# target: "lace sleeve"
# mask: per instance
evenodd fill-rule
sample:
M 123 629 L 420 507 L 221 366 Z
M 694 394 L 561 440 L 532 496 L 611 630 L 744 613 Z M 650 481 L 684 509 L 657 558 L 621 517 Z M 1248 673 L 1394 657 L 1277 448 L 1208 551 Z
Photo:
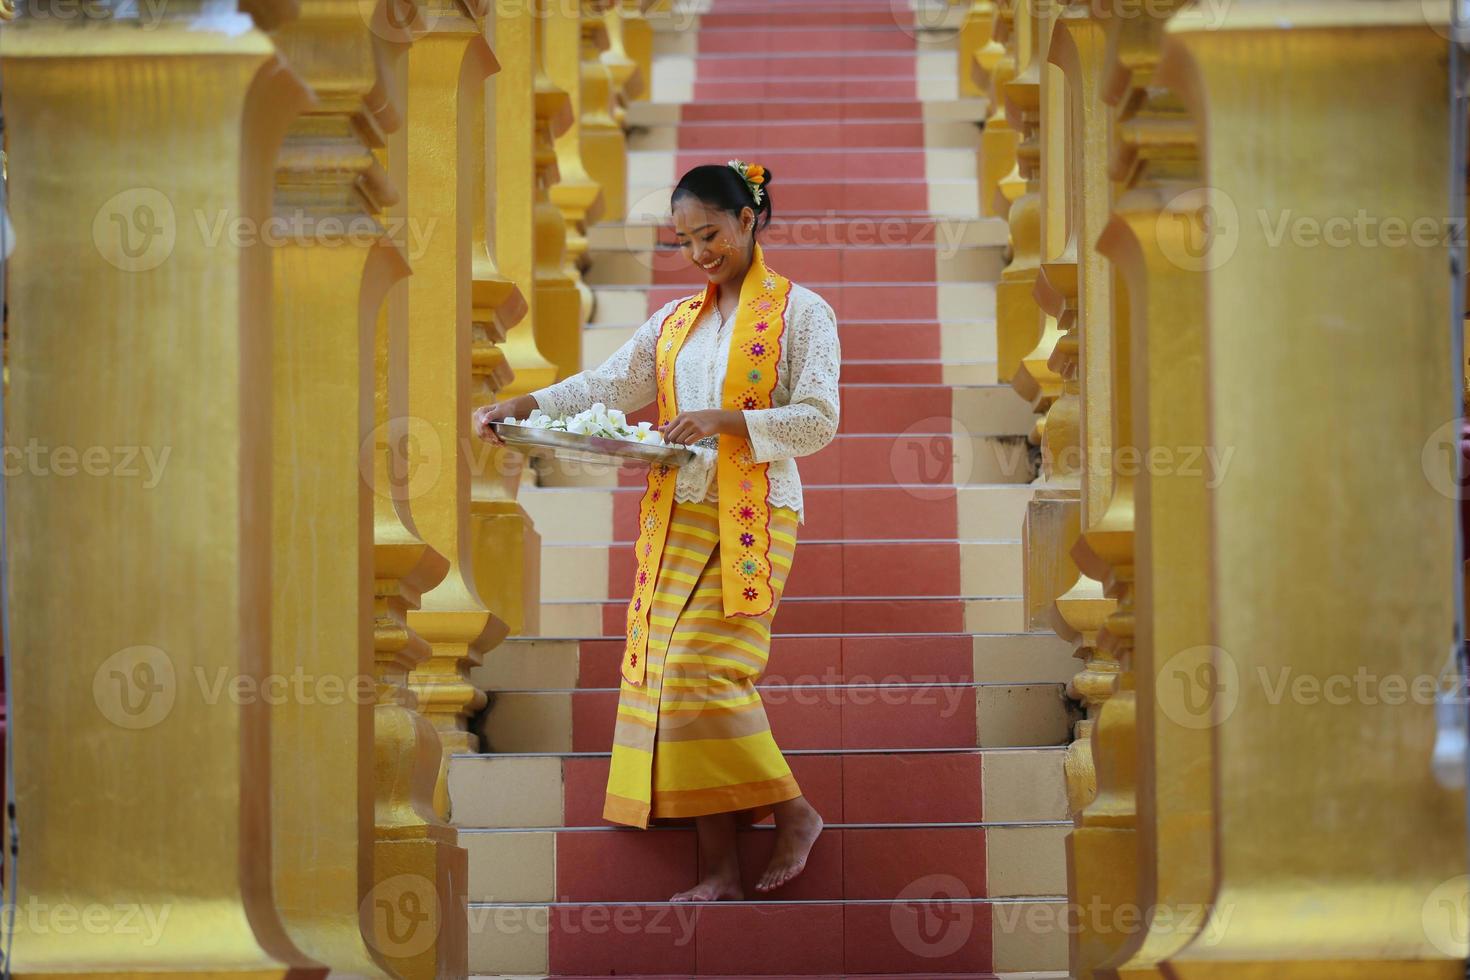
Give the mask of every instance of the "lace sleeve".
M 783 458 L 811 455 L 826 446 L 836 434 L 839 420 L 839 381 L 841 357 L 834 312 L 827 303 L 819 298 L 800 312 L 789 332 L 791 377 L 789 404 L 744 412 L 756 462 L 768 462 Z
M 548 415 L 564 418 L 586 410 L 600 402 L 608 408 L 632 413 L 652 403 L 656 396 L 654 351 L 659 329 L 678 301 L 674 301 L 659 309 L 621 346 L 600 365 L 568 377 L 557 383 L 531 392 L 541 410 Z

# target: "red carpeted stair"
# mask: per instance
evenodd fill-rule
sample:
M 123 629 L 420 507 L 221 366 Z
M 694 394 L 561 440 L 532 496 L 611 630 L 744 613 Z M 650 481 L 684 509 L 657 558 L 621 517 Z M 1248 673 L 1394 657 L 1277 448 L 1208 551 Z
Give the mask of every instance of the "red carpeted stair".
M 546 466 L 521 498 L 543 537 L 541 634 L 501 645 L 473 677 L 493 699 L 480 724 L 486 751 L 454 759 L 450 779 L 455 821 L 471 858 L 471 971 L 488 976 L 974 976 L 1065 968 L 1067 932 L 1052 916 L 1064 887 L 1065 804 L 1060 763 L 1071 719 L 1062 688 L 1075 663 L 1054 635 L 1024 629 L 1019 533 L 1034 471 L 1026 439 L 1032 413 L 994 374 L 993 285 L 1003 260 L 1004 223 L 977 217 L 974 155 L 985 106 L 957 100 L 952 30 L 921 30 L 902 0 L 717 0 L 689 31 L 660 34 L 652 102 L 631 107 L 630 200 L 667 201 L 666 175 L 737 156 L 771 168 L 777 220 L 763 237 L 770 265 L 825 297 L 836 310 L 844 357 L 841 432 L 825 450 L 799 461 L 807 513 L 761 688 L 775 735 L 804 791 L 828 823 L 801 878 L 767 897 L 751 889 L 771 851 L 770 825 L 741 832 L 748 901 L 690 906 L 666 902 L 700 875 L 693 826 L 634 832 L 601 821 L 641 475 Z M 590 232 L 595 310 L 584 336 L 586 365 L 597 364 L 661 304 L 703 286 L 658 227 L 638 214 Z

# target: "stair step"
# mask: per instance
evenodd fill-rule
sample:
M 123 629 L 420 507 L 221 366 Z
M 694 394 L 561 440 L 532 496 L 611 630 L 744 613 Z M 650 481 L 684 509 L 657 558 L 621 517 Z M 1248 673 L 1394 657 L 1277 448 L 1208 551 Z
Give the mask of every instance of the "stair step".
M 994 287 L 992 283 L 840 282 L 808 282 L 800 284 L 821 296 L 831 307 L 839 323 L 848 317 L 876 320 L 935 320 L 973 318 L 976 310 L 993 308 Z M 605 286 L 594 289 L 593 324 L 617 324 L 640 323 L 667 304 L 686 297 L 696 291 L 694 282 L 678 284 L 624 287 Z
M 471 879 L 469 899 L 474 902 L 659 902 L 692 885 L 703 873 L 693 826 L 644 833 L 612 828 L 460 832 L 458 843 L 468 851 Z M 1021 891 L 1003 895 L 992 892 L 987 876 L 987 852 L 991 849 L 990 829 L 981 824 L 823 828 L 800 878 L 764 895 L 752 889 L 770 859 L 775 828 L 750 828 L 737 835 L 743 881 L 753 897 L 792 901 L 897 900 L 917 878 L 949 872 L 962 882 L 964 897 L 1042 897 L 1066 892 L 1065 868 L 1037 864 L 1027 877 L 1005 876 L 1005 884 Z M 998 844 L 1031 857 L 1049 847 L 1071 824 L 1065 823 L 1008 828 Z M 1005 860 L 1012 873 L 1022 862 L 1007 854 Z
M 858 971 L 928 976 L 989 975 L 998 951 L 992 939 L 997 909 L 1019 906 L 1005 921 L 1025 922 L 1027 908 L 1057 905 L 1057 901 L 953 899 L 949 875 L 920 887 L 939 897 L 867 902 L 823 902 L 621 903 L 471 904 L 470 968 L 478 972 L 493 969 L 518 975 L 643 974 L 683 977 L 748 975 L 825 976 Z M 1066 933 L 1055 926 L 1047 941 L 1065 950 Z M 943 924 L 935 934 L 935 916 Z
M 1008 239 L 1007 223 L 997 218 L 961 217 L 927 214 L 910 216 L 876 215 L 869 213 L 846 215 L 814 215 L 784 208 L 762 233 L 763 246 L 823 244 L 829 246 L 864 245 L 901 242 L 907 244 L 940 243 L 947 246 L 982 245 L 1005 246 Z M 676 245 L 672 229 L 652 216 L 637 220 L 599 223 L 588 228 L 589 249 L 651 248 L 658 244 Z M 675 179 L 670 164 L 668 179 L 664 186 L 663 212 L 667 212 L 667 196 Z
M 916 522 L 906 521 L 901 526 L 885 518 L 896 507 L 914 506 L 921 499 L 933 516 L 922 525 L 933 537 L 969 540 L 1017 539 L 1034 489 L 1028 484 L 977 484 L 947 488 L 951 508 L 930 503 L 938 494 L 933 483 L 910 486 L 845 486 L 814 483 L 803 464 L 803 489 L 807 521 L 798 528 L 799 542 L 860 537 L 862 532 L 882 531 L 885 537 L 895 537 L 894 530 L 913 530 Z M 623 541 L 632 541 L 642 483 L 621 486 L 575 487 L 523 487 L 519 500 L 535 524 L 544 545 Z M 844 526 L 844 510 L 855 514 L 851 536 Z
M 1080 666 L 1070 646 L 1052 633 L 887 635 L 773 635 L 767 669 L 757 685 L 812 683 L 833 684 L 877 682 L 984 683 L 989 684 L 1068 683 Z M 617 687 L 623 644 L 621 639 L 582 639 L 518 637 L 499 645 L 470 675 L 477 688 L 490 691 L 558 690 Z
M 785 597 L 891 594 L 897 596 L 1010 595 L 1022 593 L 1022 559 L 1019 541 L 969 542 L 934 540 L 888 541 L 856 541 L 849 538 L 844 541 L 803 540 L 800 559 L 794 562 L 784 593 Z M 541 557 L 541 595 L 544 600 L 629 600 L 634 592 L 635 563 L 631 540 L 607 545 L 543 545 Z M 626 523 L 619 531 L 630 538 L 636 527 Z
M 840 599 L 797 597 L 782 600 L 772 623 L 777 631 L 789 633 L 891 632 L 895 633 L 1024 632 L 1024 610 L 1021 596 L 971 597 L 966 596 L 922 598 L 854 597 Z M 588 601 L 542 602 L 540 610 L 541 636 L 609 637 L 623 635 L 625 603 Z
M 898 362 L 894 357 L 894 351 L 901 351 L 906 359 L 937 362 L 944 365 L 994 361 L 996 356 L 995 323 L 991 320 L 930 320 L 891 321 L 838 320 L 838 329 L 842 360 L 841 369 L 842 382 L 849 384 L 872 384 L 877 383 L 854 375 L 855 366 Z M 600 365 L 630 338 L 642 323 L 641 319 L 636 322 L 602 323 L 585 330 L 583 336 L 582 366 L 590 368 Z M 1008 396 L 1001 400 L 1011 403 L 1017 417 L 1032 417 L 1031 407 L 1019 398 Z M 994 386 L 998 379 L 993 371 L 974 382 L 929 382 L 925 384 L 970 384 Z
M 1056 823 L 1069 817 L 1061 776 L 1065 751 L 1058 747 L 1011 748 L 848 750 L 788 750 L 785 754 L 802 792 L 829 824 L 904 824 L 989 822 L 1012 824 Z M 449 787 L 454 825 L 467 829 L 521 829 L 612 826 L 601 818 L 611 755 L 605 751 L 580 753 L 455 754 L 449 764 Z
M 694 103 L 639 102 L 627 108 L 627 120 L 635 128 L 678 125 L 684 123 L 819 120 L 922 119 L 926 121 L 982 123 L 990 113 L 987 100 L 979 98 L 958 99 L 941 102 L 923 102 L 915 99 L 879 98 L 849 100 L 835 99 L 825 100 L 778 98 L 757 101 L 737 97 L 727 100 L 710 100 Z
M 996 282 L 1003 262 L 999 246 L 957 246 L 898 242 L 836 248 L 821 243 L 762 246 L 768 264 L 796 282 L 832 282 L 850 284 L 877 281 L 929 283 Z M 592 252 L 585 280 L 594 287 L 613 286 L 648 288 L 652 284 L 678 287 L 692 293 L 703 289 L 702 275 L 676 246 L 667 246 L 652 250 L 602 250 Z
M 770 683 L 759 688 L 775 741 L 784 750 L 1022 747 L 1064 744 L 1068 740 L 1074 714 L 1061 683 L 987 684 L 923 682 L 832 685 Z M 488 752 L 597 752 L 612 744 L 618 701 L 617 689 L 582 689 L 547 691 L 494 691 L 493 702 L 474 727 Z
M 917 432 L 908 436 L 879 433 L 841 433 L 821 450 L 800 460 L 797 467 L 803 483 L 803 508 L 808 521 L 821 520 L 819 532 L 802 523 L 802 535 L 834 536 L 841 533 L 864 537 L 955 537 L 954 499 L 964 487 L 981 484 L 1031 484 L 1038 474 L 1034 450 L 1022 434 L 978 435 Z M 631 487 L 644 485 L 647 470 L 634 465 L 616 467 L 601 463 L 549 459 L 536 461 L 535 472 L 541 487 Z M 871 512 L 871 496 L 865 493 L 849 497 L 855 486 L 891 489 L 890 502 L 912 507 L 907 512 Z M 843 496 L 838 510 L 817 514 L 810 500 L 825 485 Z M 954 421 L 938 415 L 912 422 L 916 427 Z M 635 420 L 650 418 L 651 412 L 629 414 Z
M 892 28 L 896 26 L 894 19 L 870 25 L 790 23 L 784 15 L 779 26 L 751 26 L 749 22 L 742 26 L 712 26 L 708 17 L 702 19 L 697 43 L 703 69 L 707 56 L 732 55 L 748 57 L 748 52 L 759 51 L 769 56 L 787 53 L 813 56 L 899 52 L 911 59 L 915 56 L 912 38 Z

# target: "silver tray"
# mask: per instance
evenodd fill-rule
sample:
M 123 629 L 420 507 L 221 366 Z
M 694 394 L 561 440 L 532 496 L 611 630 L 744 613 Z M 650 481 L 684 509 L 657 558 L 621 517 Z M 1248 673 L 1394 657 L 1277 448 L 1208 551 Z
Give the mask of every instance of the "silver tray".
M 695 457 L 692 451 L 676 445 L 653 445 L 631 441 L 497 422 L 491 424 L 497 435 L 510 447 L 528 455 L 553 456 L 559 458 L 586 462 L 619 463 L 630 461 L 650 465 L 662 464 L 677 467 L 689 462 Z

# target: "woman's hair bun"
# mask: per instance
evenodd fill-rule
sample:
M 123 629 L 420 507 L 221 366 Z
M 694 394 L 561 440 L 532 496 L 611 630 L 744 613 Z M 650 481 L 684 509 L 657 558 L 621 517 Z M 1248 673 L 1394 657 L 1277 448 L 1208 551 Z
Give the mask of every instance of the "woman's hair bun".
M 773 174 L 762 166 L 762 181 L 757 185 L 761 191 L 759 203 L 756 201 L 752 186 L 741 172 L 731 165 L 708 164 L 694 167 L 682 176 L 671 196 L 671 205 L 684 197 L 692 196 L 708 207 L 716 208 L 738 216 L 743 208 L 750 207 L 756 215 L 755 228 L 757 233 L 771 223 L 772 205 L 769 189 Z

